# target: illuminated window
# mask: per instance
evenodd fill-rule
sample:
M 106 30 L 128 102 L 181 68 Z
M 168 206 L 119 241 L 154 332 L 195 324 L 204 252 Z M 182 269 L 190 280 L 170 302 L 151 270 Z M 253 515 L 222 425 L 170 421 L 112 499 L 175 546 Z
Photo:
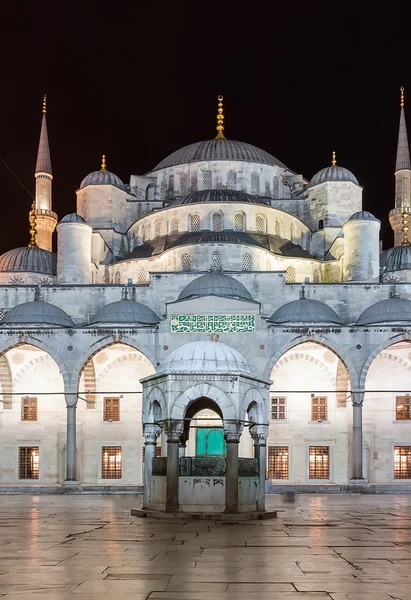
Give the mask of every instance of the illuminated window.
M 227 174 L 227 181 L 226 188 L 232 190 L 236 190 L 237 186 L 237 175 L 235 171 L 231 170 L 229 170 Z
M 283 420 L 287 420 L 287 398 L 283 397 L 271 396 L 270 412 L 270 416 L 271 420 L 277 420 L 275 421 Z
M 102 449 L 102 461 L 101 468 L 102 472 L 101 477 L 103 479 L 122 479 L 122 446 L 103 446 Z
M 212 230 L 215 232 L 219 232 L 223 230 L 223 215 L 219 212 L 217 212 L 212 214 Z
M 32 480 L 39 479 L 39 447 L 19 447 L 18 466 L 18 479 L 27 479 Z
M 316 268 L 313 273 L 313 283 L 320 283 L 320 274 L 318 270 Z
M 120 397 L 105 397 L 104 399 L 103 416 L 103 420 L 111 422 L 116 421 L 120 421 Z
M 186 253 L 182 255 L 182 271 L 190 271 L 191 269 L 191 255 L 187 253 Z
M 188 173 L 183 173 L 181 174 L 180 175 L 180 194 L 183 195 L 187 195 L 188 193 L 188 187 L 189 177 Z
M 38 421 L 38 402 L 36 397 L 26 397 L 21 399 L 21 421 Z
M 174 218 L 171 220 L 170 229 L 170 234 L 178 234 L 179 230 L 179 222 L 178 218 Z
M 394 479 L 411 479 L 411 446 L 394 446 Z
M 114 284 L 116 284 L 116 285 L 120 284 L 120 272 L 118 271 L 116 271 L 114 275 Z
M 408 395 L 404 396 L 396 396 L 396 420 L 411 420 L 411 397 Z
M 252 257 L 250 253 L 246 252 L 247 253 L 244 253 L 242 261 L 242 271 L 251 271 L 252 269 Z
M 296 281 L 296 269 L 293 267 L 291 266 L 287 268 L 286 273 L 286 282 L 289 283 L 295 283 Z
M 328 417 L 328 397 L 324 396 L 312 396 L 311 399 L 311 421 L 319 421 L 317 420 L 327 421 Z
M 279 219 L 277 218 L 275 221 L 275 235 L 277 236 L 281 236 L 281 224 Z
M 256 172 L 252 172 L 251 175 L 251 194 L 255 195 L 259 195 L 260 193 L 260 177 L 258 173 Z
M 268 446 L 268 479 L 289 479 L 289 450 L 288 446 Z
M 222 267 L 222 259 L 221 255 L 219 251 L 213 251 L 211 255 L 211 270 L 214 271 L 221 271 Z
M 309 479 L 330 479 L 330 446 L 309 446 Z
M 244 213 L 240 212 L 235 214 L 234 221 L 234 227 L 235 231 L 237 231 L 241 232 L 245 231 L 245 217 Z
M 210 170 L 203 170 L 202 173 L 202 188 L 203 190 L 212 189 L 212 171 Z
M 263 234 L 266 233 L 266 222 L 265 217 L 261 215 L 257 215 L 256 218 L 256 229 L 257 233 Z
M 192 214 L 191 216 L 190 214 L 191 230 L 193 232 L 200 232 L 200 215 L 198 214 Z

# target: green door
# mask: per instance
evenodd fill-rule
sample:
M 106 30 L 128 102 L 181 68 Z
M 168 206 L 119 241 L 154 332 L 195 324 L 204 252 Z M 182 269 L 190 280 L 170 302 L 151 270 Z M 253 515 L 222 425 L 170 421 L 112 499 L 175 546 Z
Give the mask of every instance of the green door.
M 196 456 L 220 456 L 226 454 L 226 445 L 224 439 L 224 433 L 223 428 L 197 428 L 197 443 Z

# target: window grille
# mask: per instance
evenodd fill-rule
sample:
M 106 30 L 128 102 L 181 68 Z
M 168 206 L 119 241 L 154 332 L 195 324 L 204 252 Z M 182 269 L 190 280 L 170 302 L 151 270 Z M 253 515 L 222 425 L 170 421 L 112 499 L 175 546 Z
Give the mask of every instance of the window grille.
M 187 253 L 186 253 L 182 255 L 182 271 L 190 271 L 191 269 L 191 255 Z
M 19 447 L 18 464 L 18 478 L 21 479 L 31 479 L 29 480 L 39 479 L 39 447 L 31 447 L 26 446 L 22 447 Z
M 281 225 L 279 219 L 276 219 L 275 222 L 275 235 L 280 236 L 281 236 Z
M 235 214 L 234 221 L 234 227 L 235 231 L 243 232 L 245 229 L 245 217 L 244 213 L 240 212 Z
M 251 271 L 252 269 L 252 257 L 250 253 L 246 252 L 243 256 L 242 263 L 242 271 Z
M 309 479 L 330 479 L 330 446 L 309 446 Z
M 290 228 L 290 241 L 293 242 L 294 242 L 294 225 L 295 224 L 291 223 Z
M 154 234 L 155 239 L 161 237 L 161 221 L 159 220 L 158 219 L 155 223 L 155 236 Z
M 293 267 L 291 266 L 287 268 L 286 273 L 286 283 L 295 283 L 296 281 L 296 269 Z
M 281 397 L 271 396 L 270 412 L 270 416 L 271 420 L 279 420 L 283 421 L 287 419 L 287 397 Z
M 394 446 L 394 479 L 411 479 L 411 446 Z
M 116 271 L 114 275 L 114 284 L 120 284 L 120 272 L 118 271 Z
M 171 220 L 170 227 L 170 234 L 178 234 L 179 230 L 179 222 L 178 218 L 174 218 Z
M 38 401 L 36 397 L 29 397 L 27 398 L 21 398 L 21 421 L 38 421 Z
M 237 175 L 235 171 L 231 170 L 229 170 L 227 174 L 227 181 L 226 185 L 227 189 L 234 190 L 238 189 L 237 188 Z
M 120 421 L 120 397 L 105 397 L 104 399 L 103 416 L 103 420 L 111 422 L 114 421 Z
M 274 177 L 273 180 L 273 198 L 279 198 L 279 182 L 277 177 Z
M 148 273 L 144 267 L 140 267 L 138 271 L 138 283 L 140 284 L 144 284 L 148 283 L 149 277 L 148 278 Z
M 396 420 L 411 420 L 411 397 L 408 395 L 404 396 L 396 396 Z
M 101 462 L 102 479 L 122 479 L 122 446 L 103 446 L 102 449 Z
M 174 174 L 170 174 L 172 175 L 169 175 L 169 194 L 172 195 L 174 194 Z
M 163 200 L 166 198 L 167 192 L 167 184 L 165 179 L 164 178 L 161 182 L 160 187 L 160 199 Z
M 289 479 L 289 446 L 268 446 L 268 479 Z
M 318 270 L 316 268 L 313 273 L 313 283 L 320 283 L 320 274 Z
M 264 216 L 260 215 L 257 215 L 256 218 L 256 229 L 257 233 L 263 234 L 266 233 L 266 222 Z
M 180 194 L 183 195 L 187 195 L 188 193 L 188 187 L 189 177 L 188 173 L 183 173 L 181 174 L 180 175 Z
M 260 177 L 258 173 L 256 172 L 252 172 L 251 175 L 251 194 L 255 195 L 259 195 L 260 193 Z
M 190 215 L 191 227 L 191 231 L 194 232 L 200 232 L 200 215 L 198 214 L 192 214 L 194 215 Z
M 202 188 L 203 190 L 212 189 L 212 171 L 210 170 L 203 170 L 202 173 Z
M 219 251 L 213 251 L 211 255 L 211 270 L 216 271 L 221 271 L 222 267 L 222 259 L 221 255 Z
M 311 421 L 319 421 L 317 420 L 328 421 L 328 397 L 324 396 L 313 396 L 311 399 Z
M 219 232 L 223 230 L 223 217 L 222 213 L 218 212 L 212 214 L 212 230 L 215 232 Z

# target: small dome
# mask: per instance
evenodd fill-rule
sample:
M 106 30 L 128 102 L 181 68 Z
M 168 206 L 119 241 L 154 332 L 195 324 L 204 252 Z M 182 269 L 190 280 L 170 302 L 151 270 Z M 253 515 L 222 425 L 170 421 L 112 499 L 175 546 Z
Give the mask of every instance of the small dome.
M 215 189 L 211 190 L 205 190 L 194 192 L 184 196 L 179 197 L 174 200 L 172 200 L 170 204 L 177 205 L 203 203 L 237 202 L 238 203 L 270 204 L 269 200 L 240 191 L 223 189 Z
M 361 211 L 354 213 L 349 219 L 349 221 L 362 220 L 375 221 L 380 223 L 380 221 L 371 213 L 367 211 Z
M 250 369 L 244 357 L 235 349 L 225 344 L 212 341 L 197 341 L 184 345 L 173 352 L 166 358 L 160 371 L 186 372 L 204 372 L 219 373 L 230 372 L 251 373 Z
M 140 303 L 130 300 L 121 300 L 106 305 L 99 310 L 97 312 L 91 320 L 89 324 L 120 323 L 138 323 L 146 325 L 153 325 L 159 323 L 160 319 L 150 308 Z
M 16 306 L 7 312 L 4 317 L 2 323 L 10 325 L 26 325 L 43 324 L 51 326 L 64 327 L 73 327 L 74 323 L 67 313 L 60 308 L 50 303 L 39 300 L 20 304 Z
M 191 281 L 182 291 L 179 296 L 178 300 L 186 300 L 192 298 L 211 295 L 215 296 L 240 299 L 249 301 L 253 300 L 247 289 L 238 281 L 232 277 L 219 272 L 210 272 Z
M 224 160 L 249 162 L 272 165 L 286 168 L 285 165 L 270 154 L 250 144 L 233 140 L 229 140 L 224 138 L 202 141 L 188 145 L 172 153 L 157 165 L 152 171 L 155 171 L 182 164 L 204 161 L 224 161 Z
M 358 181 L 352 172 L 345 168 L 340 166 L 335 165 L 331 165 L 321 170 L 315 174 L 309 183 L 309 187 L 325 182 L 341 182 L 345 181 L 355 183 L 353 184 L 359 185 Z
M 83 217 L 76 213 L 70 213 L 72 214 L 65 215 L 60 222 L 63 223 L 73 222 L 86 223 L 85 219 Z
M 411 245 L 406 245 L 404 246 L 399 246 L 391 248 L 381 253 L 380 258 L 380 265 L 384 273 L 397 271 L 407 269 L 411 269 Z
M 322 302 L 305 298 L 300 298 L 299 300 L 293 301 L 282 306 L 270 317 L 269 322 L 277 324 L 296 323 L 330 323 L 342 325 L 342 321 L 335 311 L 326 304 Z
M 53 253 L 35 246 L 31 246 L 12 249 L 0 256 L 0 272 L 31 272 L 52 275 L 56 275 L 56 255 Z
M 87 175 L 82 181 L 79 188 L 83 188 L 89 185 L 111 185 L 120 189 L 123 191 L 126 191 L 126 187 L 119 177 L 106 169 L 100 169 L 99 171 L 95 171 Z
M 382 323 L 411 321 L 411 301 L 406 299 L 393 296 L 387 299 L 377 302 L 369 307 L 361 314 L 356 323 L 357 325 L 362 326 L 377 324 Z

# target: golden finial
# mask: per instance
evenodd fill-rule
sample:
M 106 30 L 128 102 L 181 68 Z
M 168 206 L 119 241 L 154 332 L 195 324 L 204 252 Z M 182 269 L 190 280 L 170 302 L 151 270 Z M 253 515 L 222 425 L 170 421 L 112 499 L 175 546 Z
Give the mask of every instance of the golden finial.
M 337 162 L 336 164 L 336 153 L 334 150 L 332 153 L 332 159 L 331 164 L 332 166 L 336 166 Z
M 102 170 L 106 170 L 106 156 L 103 154 L 102 156 L 101 169 Z
M 43 96 L 42 113 L 45 114 L 46 114 L 47 110 L 47 96 L 45 93 Z
M 400 88 L 400 106 L 401 108 L 404 107 L 404 88 L 402 85 Z
M 215 139 L 226 139 L 223 133 L 224 129 L 224 124 L 223 103 L 223 96 L 219 94 L 218 99 L 218 108 L 217 121 L 217 125 L 216 129 L 218 133 Z
M 408 214 L 407 210 L 404 210 L 402 214 L 402 227 L 403 239 L 401 243 L 401 246 L 406 246 L 410 244 L 409 240 L 408 239 L 408 228 L 409 230 L 408 221 Z
M 28 247 L 37 247 L 36 238 L 37 231 L 36 228 L 36 223 L 35 202 L 33 201 L 29 215 L 30 231 L 29 229 L 30 237 L 30 241 L 28 245 Z

